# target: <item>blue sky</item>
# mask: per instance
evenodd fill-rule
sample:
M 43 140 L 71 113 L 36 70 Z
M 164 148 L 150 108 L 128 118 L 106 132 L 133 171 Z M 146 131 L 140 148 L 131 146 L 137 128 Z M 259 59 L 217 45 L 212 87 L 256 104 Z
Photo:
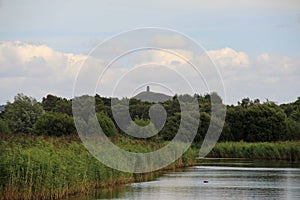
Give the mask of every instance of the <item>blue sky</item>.
M 235 0 L 225 1 L 212 0 L 208 1 L 180 1 L 162 0 L 157 2 L 136 0 L 84 1 L 16 1 L 0 0 L 0 40 L 2 44 L 2 54 L 6 61 L 0 62 L 0 80 L 2 93 L 0 99 L 0 103 L 10 102 L 17 91 L 36 97 L 39 101 L 42 96 L 51 93 L 71 98 L 72 77 L 54 85 L 50 82 L 41 84 L 38 82 L 46 79 L 36 72 L 20 74 L 19 69 L 23 63 L 14 63 L 14 56 L 20 56 L 21 52 L 12 52 L 9 56 L 3 52 L 8 52 L 6 43 L 10 42 L 10 50 L 17 46 L 16 41 L 20 41 L 23 46 L 43 46 L 63 55 L 70 53 L 75 57 L 81 55 L 86 55 L 93 47 L 106 38 L 123 31 L 139 27 L 163 27 L 173 29 L 188 35 L 201 44 L 208 50 L 224 53 L 221 49 L 229 48 L 234 51 L 229 55 L 235 55 L 235 52 L 244 52 L 248 57 L 248 70 L 236 67 L 234 73 L 228 73 L 233 69 L 227 69 L 225 65 L 220 70 L 223 74 L 228 103 L 235 103 L 243 97 L 259 98 L 263 100 L 268 98 L 279 103 L 293 101 L 300 95 L 300 90 L 297 86 L 300 75 L 299 63 L 300 53 L 300 2 L 296 0 L 278 1 L 239 1 Z M 290 68 L 287 74 L 280 68 L 285 66 Z M 35 68 L 27 63 L 25 71 Z M 268 59 L 262 62 L 263 55 L 267 55 Z M 63 67 L 62 63 L 57 63 L 58 69 Z M 61 87 L 60 84 L 69 84 L 69 87 Z M 34 58 L 33 52 L 29 51 L 30 56 Z M 43 85 L 41 90 L 36 86 Z M 53 79 L 57 78 L 53 73 Z M 267 80 L 272 80 L 270 84 Z

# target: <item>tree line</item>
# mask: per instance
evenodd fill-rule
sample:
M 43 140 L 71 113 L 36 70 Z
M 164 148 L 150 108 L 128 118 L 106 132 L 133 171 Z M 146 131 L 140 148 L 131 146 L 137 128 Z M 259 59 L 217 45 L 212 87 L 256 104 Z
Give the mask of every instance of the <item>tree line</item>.
M 295 101 L 290 103 L 278 105 L 270 100 L 262 103 L 257 99 L 252 100 L 248 98 L 244 98 L 236 105 L 226 105 L 226 120 L 219 141 L 271 142 L 275 141 L 300 140 L 300 97 Z M 5 111 L 0 114 L 0 133 L 18 133 L 57 136 L 66 135 L 76 133 L 72 112 L 72 99 L 68 99 L 49 94 L 39 102 L 34 98 L 21 94 L 15 95 L 14 102 L 8 102 L 5 106 Z M 183 113 L 181 112 L 179 98 L 197 98 L 199 105 L 199 115 L 200 121 L 196 135 L 194 140 L 195 144 L 200 144 L 205 136 L 211 120 L 214 120 L 211 115 L 211 98 L 213 94 L 219 98 L 219 103 L 222 104 L 222 99 L 215 93 L 203 95 L 175 95 L 172 99 L 159 104 L 165 108 L 167 116 L 165 124 L 160 124 L 160 119 L 154 124 L 150 121 L 149 110 L 154 103 L 141 101 L 136 99 L 126 99 L 123 101 L 129 101 L 129 113 L 132 120 L 140 126 L 150 125 L 149 131 L 159 130 L 158 134 L 148 139 L 166 141 L 172 140 L 178 131 Z M 126 127 L 123 129 L 119 127 L 114 119 L 111 107 L 111 98 L 102 97 L 95 94 L 95 109 L 98 121 L 105 134 L 109 136 L 127 135 L 124 130 L 133 131 L 140 131 L 132 129 L 135 127 L 124 117 Z M 185 127 L 185 131 L 189 131 L 188 123 Z M 193 117 L 190 118 L 192 124 Z M 119 110 L 124 109 L 120 106 Z M 163 115 L 157 115 L 158 117 Z

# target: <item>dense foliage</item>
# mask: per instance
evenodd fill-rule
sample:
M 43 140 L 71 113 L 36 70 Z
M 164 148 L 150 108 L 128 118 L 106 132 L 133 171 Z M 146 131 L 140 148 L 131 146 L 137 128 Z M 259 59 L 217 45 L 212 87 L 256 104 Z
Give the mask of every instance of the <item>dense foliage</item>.
M 153 179 L 157 172 L 145 174 L 137 174 L 121 172 L 106 166 L 93 157 L 85 148 L 76 135 L 57 137 L 26 135 L 0 134 L 0 199 L 66 199 L 68 195 L 93 193 L 96 189 L 124 183 Z M 119 137 L 113 142 L 125 150 L 133 149 L 138 152 L 148 152 L 156 149 L 161 148 L 161 144 L 153 142 L 133 141 L 125 137 Z M 197 151 L 189 149 L 181 158 L 168 167 L 170 169 L 187 166 L 193 164 L 193 159 L 196 157 Z
M 217 143 L 216 145 L 210 153 L 208 157 L 225 158 L 245 158 L 257 160 L 277 160 L 296 161 L 300 161 L 300 145 L 299 141 L 292 142 L 273 142 L 272 143 L 268 142 L 251 143 L 241 142 L 231 142 Z
M 72 114 L 72 101 L 52 95 L 47 95 L 40 104 L 35 99 L 19 93 L 12 103 L 7 103 L 5 110 L 0 116 L 0 199 L 61 199 L 70 194 L 88 193 L 95 188 L 141 180 L 154 174 L 136 174 L 124 173 L 105 166 L 95 159 L 84 147 L 77 135 L 69 135 L 76 132 Z M 216 116 L 212 116 L 211 98 L 218 99 L 217 104 L 222 105 L 222 100 L 215 94 L 201 96 L 195 95 L 199 104 L 199 113 L 187 104 L 187 111 L 181 112 L 180 98 L 187 100 L 193 98 L 188 95 L 177 95 L 171 100 L 161 103 L 157 107 L 153 108 L 154 103 L 145 102 L 135 99 L 122 99 L 121 102 L 129 103 L 129 115 L 125 116 L 126 106 L 118 105 L 116 114 L 119 115 L 123 127 L 119 127 L 116 122 L 111 109 L 111 99 L 95 95 L 95 102 L 96 117 L 104 133 L 109 136 L 112 142 L 124 150 L 138 153 L 145 152 L 152 152 L 168 144 L 175 136 L 179 128 L 182 127 L 183 132 L 191 132 L 196 118 L 201 118 L 193 144 L 184 155 L 169 167 L 173 168 L 195 164 L 198 153 L 197 149 L 201 144 L 211 123 L 218 126 L 220 122 Z M 243 99 L 236 105 L 226 106 L 227 110 L 226 120 L 219 141 L 223 141 L 214 147 L 208 156 L 219 157 L 282 160 L 296 161 L 300 160 L 300 142 L 290 140 L 300 140 L 300 96 L 296 101 L 288 104 L 277 105 L 273 102 L 268 101 L 262 103 L 258 100 Z M 149 135 L 160 131 L 156 135 L 146 139 L 135 139 L 125 134 L 124 130 L 136 133 L 144 133 L 139 127 L 148 127 Z M 82 105 L 92 103 L 91 98 L 87 98 L 85 102 L 80 102 L 75 109 L 82 110 Z M 159 111 L 155 121 L 150 121 L 151 111 Z M 160 107 L 164 107 L 167 116 L 165 119 Z M 82 120 L 83 125 L 91 116 L 87 115 Z M 188 119 L 182 124 L 182 118 Z M 130 122 L 130 116 L 134 123 Z
M 18 94 L 14 99 L 14 103 L 9 103 L 5 106 L 4 119 L 8 124 L 10 129 L 13 133 L 26 133 L 28 134 L 33 133 L 33 127 L 35 123 L 38 119 L 43 113 L 44 112 L 42 106 L 33 98 L 26 96 L 22 94 Z
M 242 99 L 237 105 L 227 105 L 226 119 L 222 133 L 219 140 L 224 141 L 268 142 L 273 141 L 300 140 L 300 97 L 294 102 L 287 104 L 278 105 L 268 100 L 262 103 L 257 99 L 253 100 L 246 98 Z M 136 127 L 130 123 L 129 117 L 138 125 L 144 126 L 150 123 L 151 109 L 160 113 L 156 115 L 156 121 L 151 122 L 149 131 L 159 133 L 151 139 L 166 141 L 172 140 L 178 131 L 183 114 L 186 118 L 186 113 L 181 113 L 181 108 L 178 99 L 192 99 L 191 95 L 176 95 L 170 100 L 157 104 L 153 107 L 154 103 L 141 101 L 136 99 L 123 99 L 120 101 L 129 104 L 129 116 L 126 113 L 126 106 L 120 105 L 116 105 L 120 121 L 117 125 L 111 109 L 111 98 L 102 97 L 96 94 L 95 99 L 95 108 L 97 113 L 98 121 L 104 132 L 107 136 L 125 135 L 124 130 L 135 131 Z M 56 136 L 69 134 L 75 131 L 72 119 L 72 100 L 68 100 L 64 98 L 58 97 L 50 94 L 43 98 L 41 103 L 37 102 L 34 98 L 28 97 L 22 94 L 18 94 L 15 98 L 13 103 L 8 103 L 5 107 L 5 112 L 1 114 L 0 127 L 0 132 L 24 133 L 28 134 L 35 133 L 41 135 L 52 135 Z M 211 98 L 217 99 L 220 106 L 223 100 L 215 93 L 203 95 L 193 95 L 198 99 L 200 115 L 200 123 L 194 141 L 198 146 L 204 138 L 211 122 L 218 123 L 218 119 L 211 116 Z M 196 116 L 192 108 L 187 114 L 192 116 L 187 118 L 188 120 L 183 128 L 187 133 L 194 122 L 193 116 Z M 164 108 L 167 115 L 166 120 L 160 107 Z
M 8 125 L 7 122 L 0 118 L 0 133 L 10 133 L 10 130 Z
M 252 105 L 248 107 L 244 107 L 240 106 L 236 107 L 229 107 L 227 111 L 227 118 L 226 122 L 229 124 L 230 130 L 233 136 L 233 141 L 238 141 L 242 140 L 251 142 L 260 141 L 272 141 L 285 140 L 287 136 L 286 135 L 286 118 L 285 114 L 281 108 L 275 105 L 271 106 L 267 104 L 261 104 L 257 105 Z
M 99 112 L 98 114 L 97 112 L 97 117 L 100 127 L 101 127 L 103 132 L 108 136 L 116 136 L 118 133 L 118 131 L 113 122 L 105 113 L 101 112 Z
M 75 133 L 75 128 L 73 120 L 73 118 L 64 113 L 60 113 L 52 112 L 53 111 L 45 113 L 36 121 L 33 132 L 39 135 L 58 136 L 72 134 L 70 133 Z
M 39 136 L 22 134 L 18 135 L 10 134 L 0 134 L 0 199 L 63 199 L 70 195 L 79 193 L 84 194 L 92 193 L 97 189 L 119 184 L 150 179 L 153 179 L 157 172 L 145 174 L 140 174 L 124 173 L 108 167 L 104 165 L 92 156 L 84 147 L 77 135 L 71 135 L 59 137 Z M 253 143 L 237 142 L 225 142 L 216 144 L 209 157 L 226 158 L 242 158 L 276 160 L 300 161 L 300 142 Z M 121 148 L 128 151 L 139 152 L 151 152 L 162 147 L 165 144 L 150 141 L 138 140 L 132 140 L 127 137 L 120 136 L 111 138 L 113 142 Z M 171 165 L 166 168 L 170 169 L 197 164 L 195 159 L 199 152 L 194 148 L 189 148 L 184 155 Z

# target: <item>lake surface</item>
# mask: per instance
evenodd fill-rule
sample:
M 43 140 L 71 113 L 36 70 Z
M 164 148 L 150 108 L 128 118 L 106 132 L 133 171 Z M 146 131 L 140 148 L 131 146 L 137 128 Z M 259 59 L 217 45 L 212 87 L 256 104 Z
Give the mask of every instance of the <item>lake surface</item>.
M 205 199 L 209 200 L 244 199 L 300 199 L 300 171 L 299 164 L 295 165 L 289 163 L 273 162 L 270 163 L 236 162 L 235 163 L 226 161 L 220 162 L 202 164 L 204 165 L 188 168 L 181 171 L 167 173 L 153 181 L 129 184 L 125 186 L 101 193 L 93 199 L 132 199 L 155 200 L 160 199 L 164 200 L 189 199 Z

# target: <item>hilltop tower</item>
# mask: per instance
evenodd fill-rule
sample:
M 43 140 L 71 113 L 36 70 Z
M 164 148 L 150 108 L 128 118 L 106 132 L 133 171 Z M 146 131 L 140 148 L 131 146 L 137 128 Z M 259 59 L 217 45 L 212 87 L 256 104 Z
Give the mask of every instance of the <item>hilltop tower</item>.
M 150 86 L 147 86 L 146 89 L 147 92 L 150 92 Z

